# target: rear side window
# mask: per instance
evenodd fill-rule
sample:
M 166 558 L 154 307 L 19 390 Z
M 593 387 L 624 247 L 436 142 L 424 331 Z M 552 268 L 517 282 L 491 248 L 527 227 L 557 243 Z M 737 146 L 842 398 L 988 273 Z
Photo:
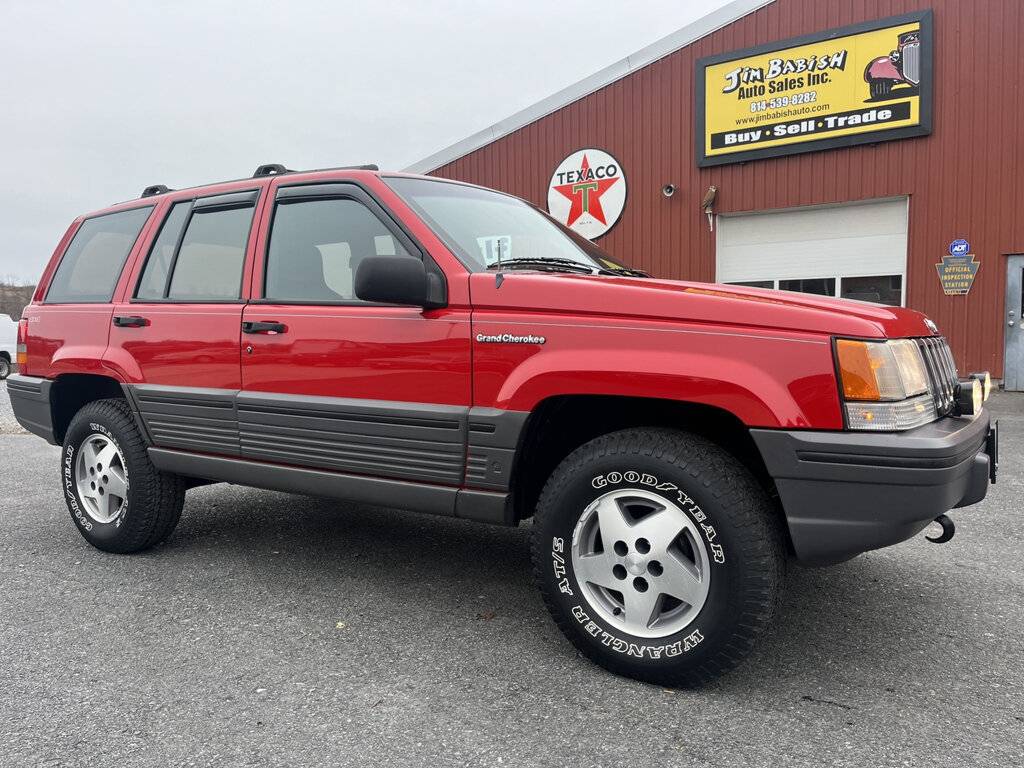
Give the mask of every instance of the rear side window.
M 45 303 L 110 303 L 119 277 L 130 252 L 152 210 L 152 205 L 91 218 L 84 220 L 65 251 L 46 295 Z
M 153 244 L 135 292 L 135 299 L 141 301 L 178 301 L 182 302 L 235 301 L 240 299 L 246 249 L 258 192 L 245 192 L 178 202 L 170 209 Z
M 353 288 L 355 271 L 362 259 L 368 256 L 409 256 L 380 219 L 363 204 L 351 199 L 339 198 L 278 203 L 274 215 L 266 264 L 265 297 L 269 301 L 326 303 L 357 301 Z
M 172 300 L 198 301 L 239 299 L 246 247 L 254 206 L 207 211 L 195 209 L 185 232 L 175 261 L 168 296 Z
M 162 225 L 160 232 L 152 247 L 136 293 L 136 299 L 164 299 L 167 286 L 167 280 L 175 249 L 191 207 L 191 200 L 174 204 Z

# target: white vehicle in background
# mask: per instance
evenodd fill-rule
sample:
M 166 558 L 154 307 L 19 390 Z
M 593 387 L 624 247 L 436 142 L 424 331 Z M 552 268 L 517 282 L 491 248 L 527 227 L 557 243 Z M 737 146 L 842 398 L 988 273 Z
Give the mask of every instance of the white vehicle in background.
M 17 323 L 5 314 L 0 314 L 0 380 L 6 379 L 12 373 L 14 362 L 16 358 Z

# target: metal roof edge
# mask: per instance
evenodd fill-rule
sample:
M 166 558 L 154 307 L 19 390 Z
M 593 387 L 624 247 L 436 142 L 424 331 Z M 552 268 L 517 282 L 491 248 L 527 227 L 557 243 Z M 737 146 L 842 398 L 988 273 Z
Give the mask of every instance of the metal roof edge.
M 510 116 L 405 168 L 409 173 L 427 173 L 485 146 L 527 125 L 611 84 L 648 65 L 689 45 L 723 27 L 775 1 L 771 0 L 735 0 L 634 53 Z

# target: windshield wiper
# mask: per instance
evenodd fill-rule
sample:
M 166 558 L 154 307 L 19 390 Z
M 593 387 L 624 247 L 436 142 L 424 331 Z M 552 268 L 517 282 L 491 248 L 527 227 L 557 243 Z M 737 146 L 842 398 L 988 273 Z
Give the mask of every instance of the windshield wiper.
M 649 278 L 650 274 L 641 270 L 625 267 L 617 267 L 613 269 L 601 269 L 597 272 L 602 275 L 613 275 Z
M 597 274 L 599 270 L 597 268 L 568 259 L 553 257 L 537 257 L 532 258 L 502 259 L 500 264 L 496 263 L 491 264 L 486 268 L 490 270 L 499 269 L 533 268 L 568 271 L 580 271 L 586 274 Z

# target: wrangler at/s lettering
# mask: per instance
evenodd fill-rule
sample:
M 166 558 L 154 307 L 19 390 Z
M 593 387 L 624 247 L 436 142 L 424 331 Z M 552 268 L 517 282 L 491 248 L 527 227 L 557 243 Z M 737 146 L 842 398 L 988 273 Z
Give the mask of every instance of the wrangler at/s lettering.
M 982 501 L 998 469 L 998 430 L 984 406 L 991 383 L 987 373 L 960 375 L 935 324 L 914 310 L 758 289 L 655 279 L 623 263 L 519 199 L 481 187 L 365 167 L 296 173 L 276 164 L 260 166 L 253 178 L 178 191 L 151 184 L 142 197 L 75 220 L 59 244 L 18 327 L 19 370 L 7 387 L 17 419 L 26 429 L 61 447 L 61 488 L 73 523 L 87 542 L 106 552 L 139 552 L 172 535 L 191 487 L 224 482 L 511 526 L 529 519 L 534 578 L 555 622 L 580 653 L 616 673 L 665 685 L 700 685 L 725 672 L 747 655 L 779 604 L 787 559 L 823 565 L 908 539 L 937 519 L 951 537 L 949 510 Z

